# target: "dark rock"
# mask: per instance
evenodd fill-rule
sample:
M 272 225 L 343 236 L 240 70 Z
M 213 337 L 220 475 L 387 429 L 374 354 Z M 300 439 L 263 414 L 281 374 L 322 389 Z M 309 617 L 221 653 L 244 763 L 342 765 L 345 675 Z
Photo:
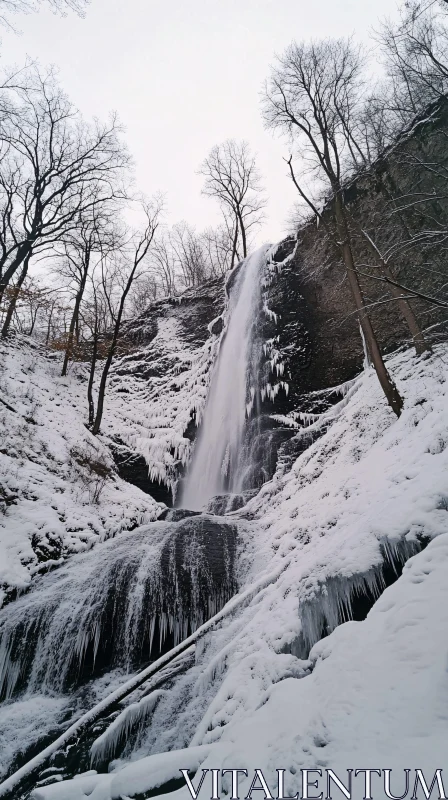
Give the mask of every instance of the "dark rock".
M 248 490 L 238 494 L 234 493 L 218 495 L 212 498 L 207 505 L 207 512 L 215 515 L 222 516 L 231 513 L 244 507 L 249 500 L 257 493 L 258 489 Z
M 187 518 L 200 515 L 202 512 L 179 508 L 179 509 L 174 508 L 172 509 L 167 509 L 158 517 L 158 521 L 164 520 L 170 522 L 179 522 Z
M 220 316 L 210 324 L 209 328 L 210 332 L 214 335 L 218 335 L 222 332 L 224 324 L 222 315 Z
M 157 502 L 163 503 L 167 506 L 171 507 L 173 503 L 173 494 L 171 488 L 162 483 L 150 479 L 148 466 L 144 458 L 135 453 L 118 439 L 116 439 L 114 444 L 110 447 L 120 477 L 124 480 L 134 485 L 147 494 L 151 495 Z

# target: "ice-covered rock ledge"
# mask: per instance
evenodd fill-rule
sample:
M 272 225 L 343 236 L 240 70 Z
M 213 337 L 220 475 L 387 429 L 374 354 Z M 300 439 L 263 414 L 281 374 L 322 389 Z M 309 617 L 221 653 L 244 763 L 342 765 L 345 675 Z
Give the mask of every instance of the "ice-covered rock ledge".
M 285 768 L 285 794 L 298 792 L 300 768 L 333 768 L 343 779 L 348 768 L 393 768 L 400 782 L 392 792 L 403 794 L 403 767 L 432 771 L 444 766 L 448 733 L 448 697 L 446 635 L 448 620 L 448 420 L 447 346 L 439 346 L 431 358 L 418 360 L 409 351 L 394 356 L 387 362 L 405 398 L 405 410 L 398 421 L 387 408 L 373 372 L 366 372 L 350 385 L 339 405 L 331 408 L 330 428 L 296 462 L 288 474 L 277 476 L 244 509 L 250 519 L 242 568 L 242 590 L 285 565 L 277 580 L 258 593 L 253 600 L 213 632 L 197 653 L 196 664 L 162 697 L 134 748 L 105 775 L 91 776 L 34 790 L 34 800 L 80 800 L 88 796 L 99 800 L 140 795 L 179 775 L 179 769 L 245 767 L 249 772 L 249 781 L 241 780 L 240 797 L 245 797 L 255 768 L 262 768 L 275 796 L 277 768 Z M 328 618 L 327 587 L 332 587 L 334 602 L 339 603 L 339 623 L 348 615 L 357 589 L 380 573 L 383 556 L 409 552 L 432 539 L 426 549 L 408 560 L 401 577 L 381 595 L 364 621 L 341 623 L 332 634 L 316 643 L 304 661 L 287 652 L 300 637 L 311 645 L 317 632 L 329 630 L 336 621 Z M 352 798 L 364 796 L 363 783 L 356 783 Z M 176 792 L 178 800 L 190 797 L 186 787 Z M 204 796 L 210 797 L 210 785 L 205 785 Z

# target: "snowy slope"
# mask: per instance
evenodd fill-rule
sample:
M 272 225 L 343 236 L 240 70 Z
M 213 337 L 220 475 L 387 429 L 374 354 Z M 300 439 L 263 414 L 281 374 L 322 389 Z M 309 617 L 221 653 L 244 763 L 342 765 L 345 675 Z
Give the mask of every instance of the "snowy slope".
M 26 338 L 15 337 L 13 341 L 0 345 L 0 589 L 24 589 L 37 571 L 59 562 L 68 554 L 88 549 L 97 542 L 155 519 L 163 509 L 150 496 L 118 478 L 110 452 L 100 438 L 93 437 L 86 428 L 86 371 L 84 366 L 72 368 L 67 378 L 60 378 L 61 362 L 60 354 L 50 356 L 40 347 Z
M 431 359 L 416 359 L 409 351 L 390 358 L 389 367 L 406 401 L 400 420 L 388 410 L 374 374 L 369 370 L 341 391 L 341 401 L 312 425 L 329 429 L 299 457 L 289 472 L 277 474 L 237 516 L 245 519 L 245 550 L 239 567 L 242 590 L 270 575 L 279 576 L 205 638 L 196 651 L 196 663 L 160 701 L 137 739 L 109 775 L 89 776 L 34 791 L 35 800 L 80 800 L 88 795 L 97 800 L 135 796 L 179 775 L 179 768 L 262 768 L 276 796 L 276 769 L 285 768 L 285 790 L 299 791 L 298 772 L 303 767 L 330 767 L 345 779 L 347 768 L 442 768 L 448 729 L 448 700 L 446 632 L 448 620 L 448 432 L 448 393 L 447 376 L 448 348 L 439 345 Z M 374 606 L 364 621 L 344 623 L 358 594 L 368 598 Z M 389 559 L 395 566 L 408 558 L 403 575 L 374 602 L 384 587 L 384 562 Z M 364 796 L 363 781 L 357 780 L 353 797 Z M 252 775 L 241 783 L 240 798 L 246 795 Z M 190 796 L 185 788 L 175 793 L 181 800 Z M 409 558 L 429 541 L 428 548 Z M 401 782 L 393 791 L 402 794 Z M 208 783 L 203 796 L 211 796 Z

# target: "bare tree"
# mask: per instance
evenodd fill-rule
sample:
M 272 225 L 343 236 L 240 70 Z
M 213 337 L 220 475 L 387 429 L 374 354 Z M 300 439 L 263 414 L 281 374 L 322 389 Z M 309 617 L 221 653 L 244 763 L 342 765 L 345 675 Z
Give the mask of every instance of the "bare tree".
M 358 116 L 357 111 L 361 104 L 363 59 L 361 51 L 346 40 L 328 40 L 310 45 L 293 43 L 277 61 L 265 86 L 263 100 L 264 119 L 267 126 L 287 133 L 297 144 L 302 164 L 301 181 L 296 178 L 291 157 L 288 162 L 292 179 L 302 199 L 317 217 L 322 218 L 317 205 L 316 186 L 321 196 L 330 194 L 338 247 L 345 267 L 349 284 L 370 357 L 388 402 L 396 414 L 400 416 L 403 401 L 385 366 L 364 300 L 354 258 L 344 198 L 343 183 L 347 172 L 364 160 L 365 155 L 359 147 L 356 128 Z
M 88 413 L 88 425 L 92 428 L 95 418 L 95 407 L 93 390 L 96 368 L 98 359 L 107 356 L 108 348 L 107 336 L 114 322 L 110 314 L 109 305 L 103 290 L 104 264 L 96 264 L 89 276 L 89 289 L 88 296 L 82 310 L 82 318 L 89 335 L 90 359 L 89 375 L 87 387 Z
M 103 415 L 105 394 L 108 376 L 118 343 L 126 300 L 134 281 L 143 270 L 152 243 L 158 226 L 161 209 L 160 201 L 152 204 L 144 203 L 143 208 L 145 219 L 145 225 L 142 231 L 133 235 L 121 252 L 121 257 L 115 257 L 110 265 L 111 269 L 108 275 L 103 269 L 102 286 L 113 321 L 113 327 L 110 342 L 99 385 L 96 412 L 91 432 L 96 435 L 99 433 Z
M 176 294 L 177 277 L 177 267 L 175 254 L 172 248 L 170 235 L 168 230 L 163 230 L 155 242 L 151 250 L 149 270 L 157 285 L 160 289 L 161 295 L 170 297 Z
M 445 95 L 448 89 L 448 4 L 442 0 L 408 0 L 402 9 L 399 23 L 388 21 L 383 23 L 377 36 L 383 52 L 389 85 L 386 105 L 395 116 L 399 128 L 409 124 L 422 109 L 427 108 L 431 101 Z
M 124 194 L 130 159 L 119 138 L 120 129 L 114 117 L 106 126 L 97 122 L 92 126 L 86 125 L 60 89 L 52 72 L 43 75 L 34 67 L 29 73 L 29 87 L 15 89 L 16 100 L 13 113 L 0 121 L 0 138 L 5 154 L 0 164 L 0 295 L 30 254 L 45 251 L 78 227 L 80 219 L 89 214 L 92 208 Z
M 266 203 L 263 192 L 262 184 L 255 157 L 251 152 L 247 142 L 230 139 L 214 147 L 199 169 L 199 173 L 205 178 L 203 193 L 218 200 L 226 220 L 231 218 L 233 235 L 231 266 L 235 263 L 238 246 L 240 241 L 243 257 L 247 256 L 249 234 L 260 225 L 263 218 L 263 210 Z
M 234 237 L 232 232 L 225 223 L 215 228 L 210 227 L 204 230 L 201 235 L 202 246 L 207 258 L 208 265 L 208 269 L 210 277 L 217 277 L 225 275 L 227 271 L 231 269 L 232 264 L 233 246 Z M 235 256 L 239 261 L 239 254 L 237 249 Z
M 204 282 L 208 276 L 208 267 L 205 253 L 203 249 L 201 239 L 197 234 L 194 228 L 184 221 L 182 221 L 173 226 L 170 232 L 170 242 L 176 261 L 177 267 L 176 271 L 184 288 L 190 288 L 198 285 Z
M 18 13 L 28 13 L 36 11 L 45 1 L 52 11 L 65 15 L 69 10 L 73 11 L 79 15 L 84 16 L 86 7 L 91 0 L 0 0 L 0 24 L 6 27 L 14 29 L 14 27 L 10 20 L 10 15 Z
M 151 304 L 156 301 L 159 294 L 159 287 L 155 275 L 142 275 L 139 279 L 135 280 L 132 289 L 130 297 L 130 316 L 139 316 L 144 313 Z
M 16 311 L 17 302 L 22 289 L 23 284 L 27 276 L 32 253 L 30 252 L 26 257 L 23 263 L 22 269 L 16 284 L 11 289 L 8 298 L 8 305 L 6 309 L 5 317 L 2 326 L 1 337 L 6 339 L 12 319 Z
M 79 322 L 81 305 L 86 287 L 88 274 L 103 258 L 108 251 L 118 248 L 120 240 L 120 232 L 114 222 L 116 211 L 113 205 L 100 204 L 99 207 L 94 206 L 80 223 L 78 228 L 72 233 L 64 243 L 64 253 L 57 270 L 59 278 L 64 278 L 66 285 L 70 287 L 74 293 L 74 300 L 73 311 L 70 323 L 61 376 L 65 376 L 72 353 L 74 338 L 79 342 Z

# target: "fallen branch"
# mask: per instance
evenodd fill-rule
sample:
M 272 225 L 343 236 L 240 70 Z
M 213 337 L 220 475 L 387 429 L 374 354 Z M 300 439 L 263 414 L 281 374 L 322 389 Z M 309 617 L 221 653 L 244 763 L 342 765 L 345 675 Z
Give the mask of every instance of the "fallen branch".
M 15 409 L 11 406 L 5 401 L 1 398 L 0 399 L 0 403 L 1 403 L 9 410 L 14 413 L 17 413 L 16 409 Z

